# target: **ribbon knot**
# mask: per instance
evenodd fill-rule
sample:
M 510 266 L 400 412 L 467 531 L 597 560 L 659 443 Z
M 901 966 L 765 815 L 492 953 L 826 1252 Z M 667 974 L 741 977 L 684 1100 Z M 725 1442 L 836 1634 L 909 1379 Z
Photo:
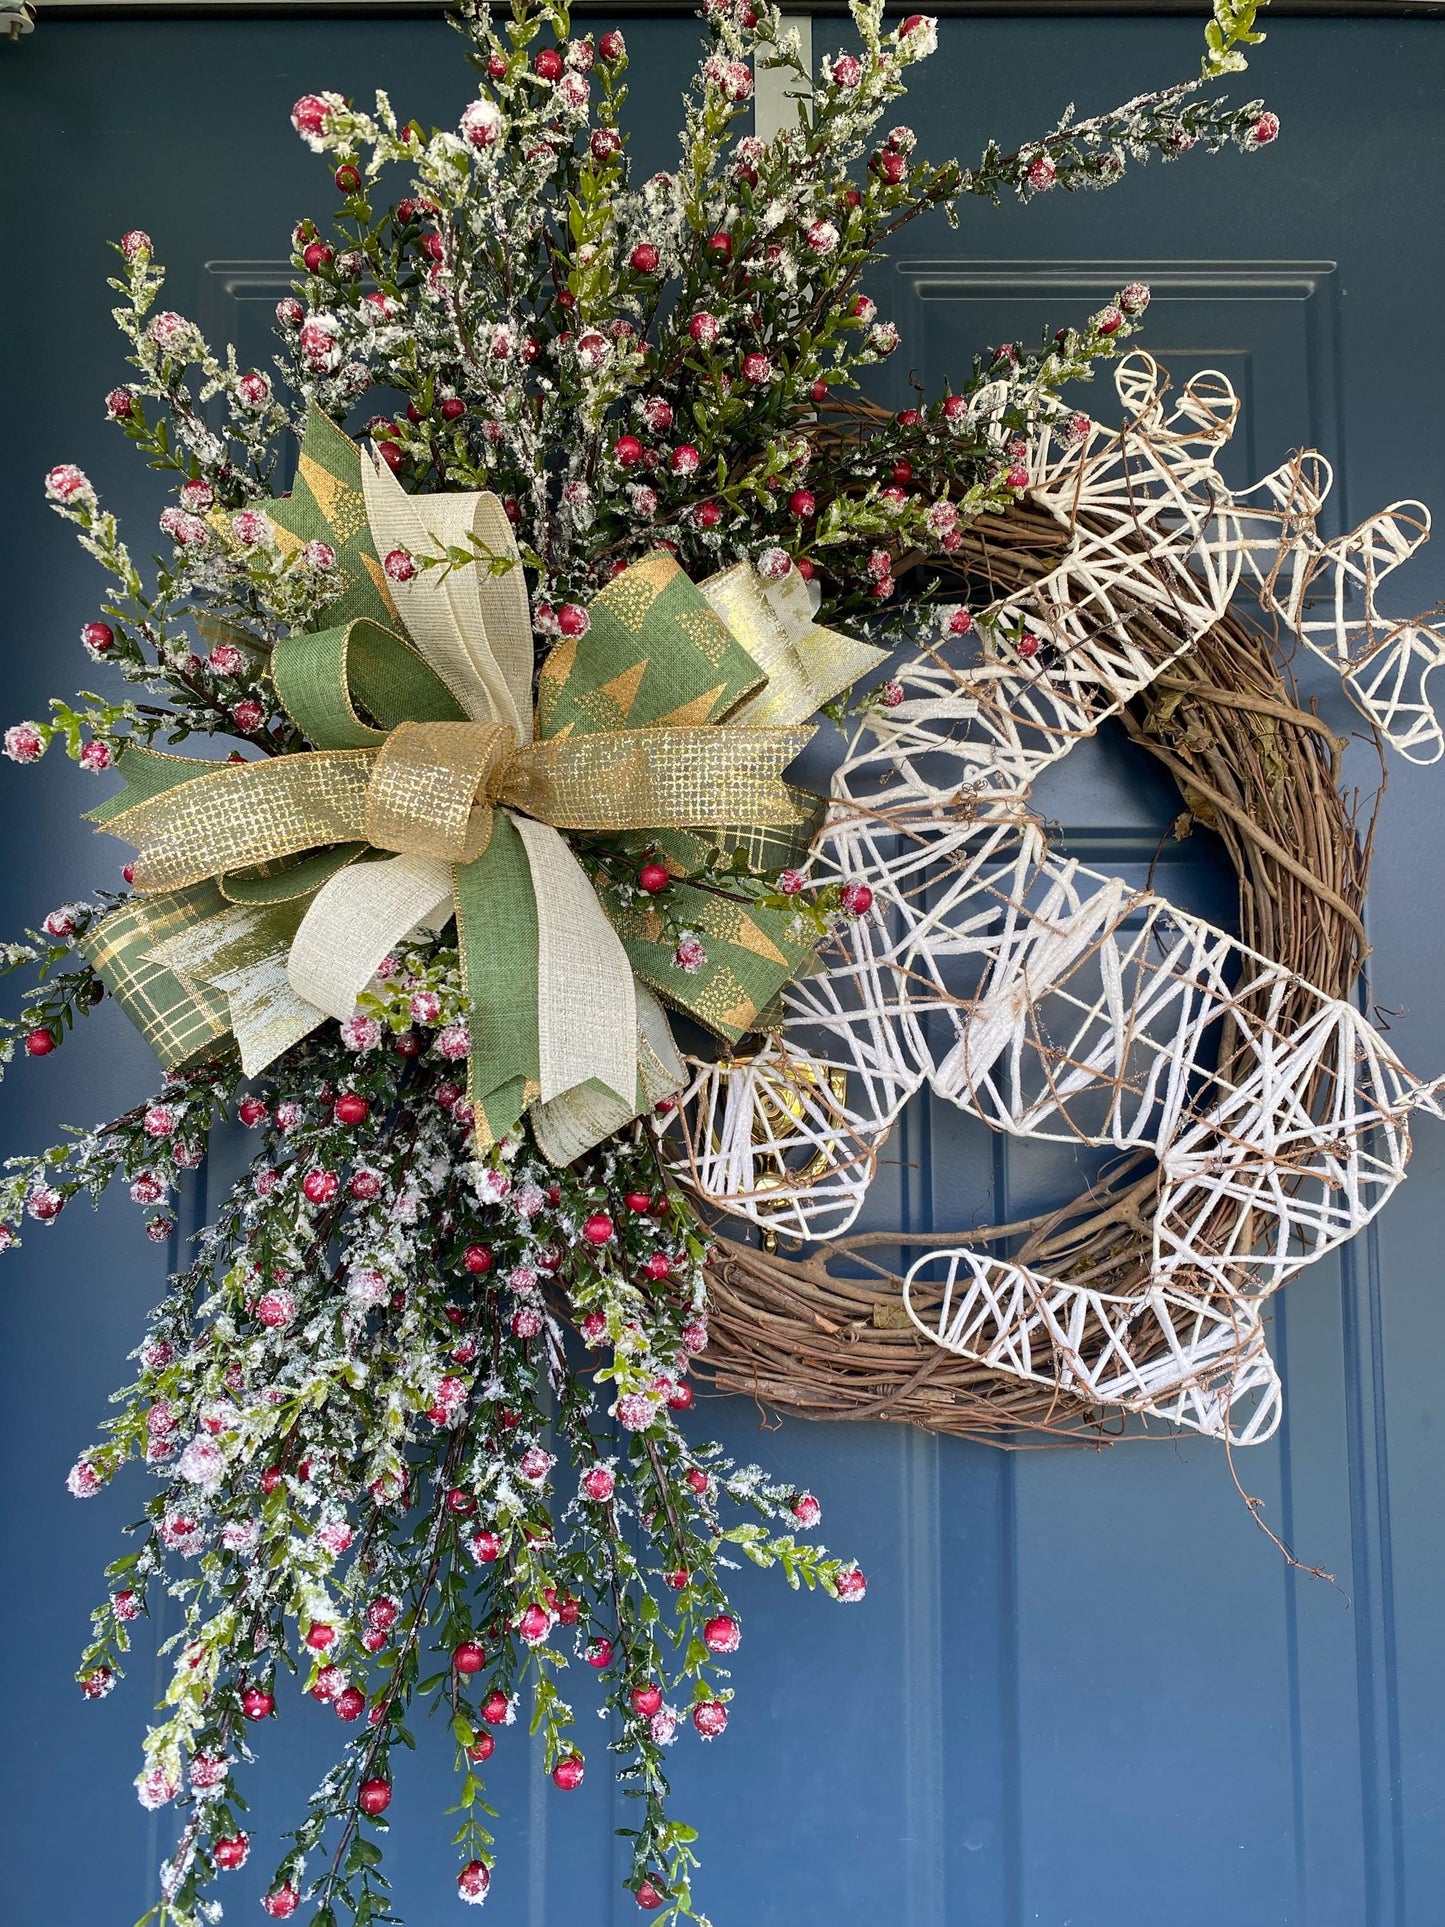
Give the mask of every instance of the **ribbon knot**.
M 366 841 L 376 848 L 456 864 L 470 863 L 482 855 L 492 838 L 493 806 L 502 800 L 509 758 L 517 747 L 516 731 L 507 723 L 453 722 L 402 722 L 391 731 L 377 755 L 367 786 L 363 827 Z

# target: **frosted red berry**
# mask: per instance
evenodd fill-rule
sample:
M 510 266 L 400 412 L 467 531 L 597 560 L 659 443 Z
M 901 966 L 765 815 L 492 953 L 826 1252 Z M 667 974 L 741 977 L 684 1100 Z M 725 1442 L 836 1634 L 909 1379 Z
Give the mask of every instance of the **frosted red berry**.
M 458 1893 L 463 1900 L 472 1904 L 479 1904 L 486 1896 L 490 1883 L 490 1871 L 482 1861 L 474 1860 L 462 1868 L 457 1878 Z
M 699 1702 L 693 1709 L 692 1718 L 694 1727 L 703 1738 L 708 1739 L 719 1736 L 726 1728 L 728 1721 L 727 1709 L 724 1703 L 715 1700 Z

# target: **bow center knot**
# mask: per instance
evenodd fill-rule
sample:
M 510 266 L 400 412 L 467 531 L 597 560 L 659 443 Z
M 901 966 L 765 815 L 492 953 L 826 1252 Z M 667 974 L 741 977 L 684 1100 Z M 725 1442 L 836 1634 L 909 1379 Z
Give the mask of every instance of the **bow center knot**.
M 368 782 L 365 805 L 365 837 L 373 847 L 460 864 L 473 862 L 488 846 L 492 827 L 492 807 L 501 797 L 507 764 L 518 743 L 515 730 L 506 723 L 460 722 L 403 722 L 392 730 L 378 753 Z

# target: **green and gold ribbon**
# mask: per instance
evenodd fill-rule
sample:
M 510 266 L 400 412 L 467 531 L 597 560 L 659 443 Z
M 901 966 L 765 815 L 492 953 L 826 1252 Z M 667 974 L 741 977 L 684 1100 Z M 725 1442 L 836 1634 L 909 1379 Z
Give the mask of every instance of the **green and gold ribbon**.
M 132 747 L 119 760 L 125 788 L 90 817 L 136 846 L 135 896 L 86 938 L 92 963 L 169 1068 L 199 1058 L 232 1030 L 250 1075 L 328 1016 L 348 1018 L 383 956 L 410 931 L 454 919 L 471 1018 L 469 1092 L 484 1146 L 530 1112 L 540 1144 L 567 1162 L 677 1086 L 683 1072 L 655 993 L 734 1042 L 810 955 L 789 914 L 702 890 L 686 880 L 716 845 L 744 845 L 774 868 L 807 845 L 813 808 L 781 775 L 811 736 L 806 717 L 880 660 L 881 651 L 814 625 L 804 584 L 764 585 L 745 564 L 696 586 L 663 551 L 622 572 L 590 605 L 585 634 L 559 643 L 544 663 L 533 715 L 531 622 L 511 527 L 493 495 L 411 496 L 315 409 L 310 414 L 293 494 L 266 506 L 283 547 L 320 538 L 335 550 L 340 587 L 327 628 L 287 638 L 272 657 L 277 696 L 313 749 L 254 762 L 217 764 Z M 642 832 L 666 854 L 682 919 L 706 938 L 707 961 L 692 975 L 677 969 L 655 909 L 607 907 L 562 834 Z M 434 556 L 461 545 L 483 559 L 391 582 L 380 562 L 393 549 Z

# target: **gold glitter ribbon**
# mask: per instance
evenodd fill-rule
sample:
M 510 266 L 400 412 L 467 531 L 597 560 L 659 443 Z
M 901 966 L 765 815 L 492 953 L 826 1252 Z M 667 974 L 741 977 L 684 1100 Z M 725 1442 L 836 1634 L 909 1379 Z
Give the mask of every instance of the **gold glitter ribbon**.
M 465 723 L 400 723 L 379 750 L 312 751 L 250 763 L 221 765 L 110 816 L 105 828 L 137 846 L 133 886 L 144 894 L 175 890 L 203 880 L 338 843 L 365 842 L 379 849 L 458 864 L 474 861 L 489 845 L 493 805 L 506 805 L 556 829 L 602 833 L 735 824 L 784 825 L 800 821 L 799 807 L 779 776 L 814 733 L 809 727 L 745 729 L 714 728 L 621 730 L 518 745 L 509 724 Z

